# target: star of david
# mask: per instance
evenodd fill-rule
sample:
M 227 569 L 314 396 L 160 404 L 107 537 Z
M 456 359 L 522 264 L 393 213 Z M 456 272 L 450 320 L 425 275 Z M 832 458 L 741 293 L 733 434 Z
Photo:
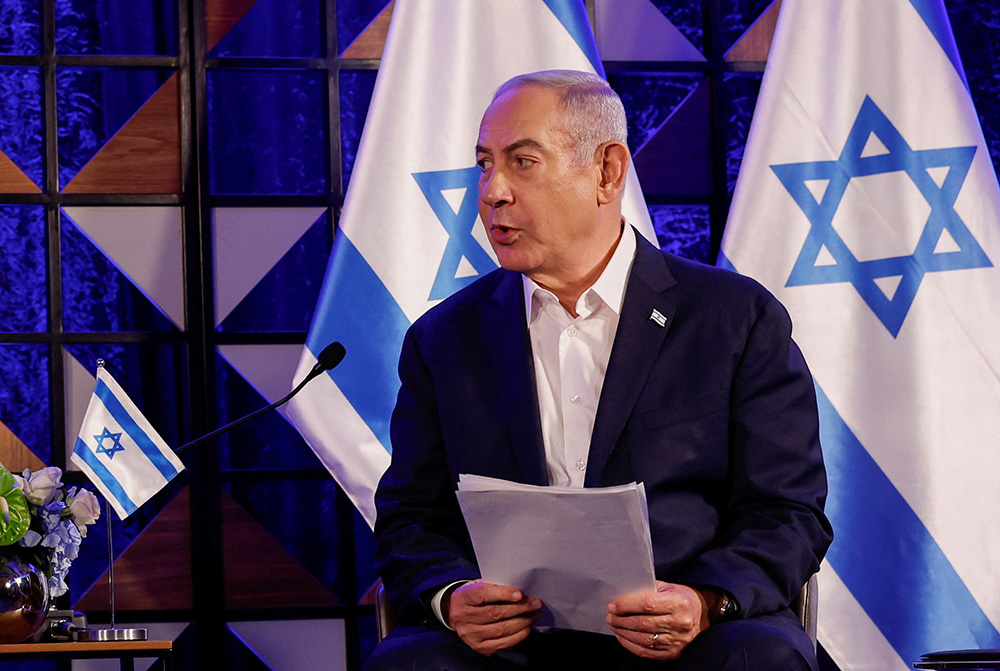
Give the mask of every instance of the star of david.
M 449 238 L 428 300 L 443 299 L 497 267 L 496 263 L 472 236 L 478 213 L 478 181 L 480 169 L 474 166 L 470 168 L 418 173 L 413 173 L 414 178 L 435 214 L 448 233 Z M 465 188 L 457 213 L 446 199 L 443 191 Z M 463 271 L 459 277 L 460 266 L 464 257 L 474 272 Z
M 124 451 L 125 448 L 121 445 L 120 440 L 123 433 L 111 433 L 106 426 L 102 433 L 93 436 L 97 442 L 98 446 L 96 450 L 97 454 L 106 454 L 109 459 L 113 459 L 115 453 L 119 451 Z M 110 438 L 112 442 L 111 448 L 104 445 L 104 441 Z
M 893 337 L 897 336 L 926 273 L 988 267 L 992 264 L 954 208 L 976 151 L 975 146 L 914 150 L 873 101 L 867 95 L 838 159 L 770 166 L 778 178 L 809 220 L 812 226 L 785 286 L 795 286 L 849 282 Z M 904 172 L 930 207 L 930 214 L 911 254 L 861 261 L 833 227 L 832 222 L 851 179 L 893 172 Z M 877 286 L 877 279 L 899 277 L 899 283 L 891 298 Z M 888 152 L 865 156 L 865 148 L 872 134 L 884 145 Z M 827 186 L 819 201 L 807 187 L 807 181 L 826 180 Z M 958 247 L 942 251 L 937 248 L 946 230 Z M 947 168 L 947 173 L 940 185 L 929 170 Z M 817 263 L 824 247 L 829 255 L 824 263 Z M 885 198 L 900 198 L 899 194 L 887 193 Z

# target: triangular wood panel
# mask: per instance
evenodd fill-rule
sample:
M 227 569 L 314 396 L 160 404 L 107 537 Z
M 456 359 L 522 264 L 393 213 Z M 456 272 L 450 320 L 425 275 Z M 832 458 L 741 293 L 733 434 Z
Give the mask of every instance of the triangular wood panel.
M 204 6 L 205 18 L 205 31 L 206 53 L 210 52 L 218 43 L 255 4 L 257 0 L 205 0 Z
M 115 561 L 115 610 L 171 610 L 192 608 L 191 552 L 190 531 L 190 490 L 185 486 L 167 505 Z M 108 573 L 106 570 L 73 607 L 78 610 L 107 611 L 109 602 L 108 587 Z
M 22 194 L 23 193 L 41 193 L 40 188 L 7 156 L 0 151 L 0 193 Z
M 381 583 L 381 579 L 376 579 L 376 580 L 358 601 L 358 605 L 375 605 L 376 601 L 376 592 Z
M 337 599 L 300 564 L 224 490 L 222 500 L 226 606 L 232 608 L 281 608 L 339 605 Z M 120 610 L 164 610 L 192 608 L 190 520 L 190 491 L 186 486 L 115 561 L 116 608 Z M 108 610 L 108 577 L 106 571 L 73 607 L 82 610 Z
M 636 170 L 645 195 L 703 195 L 711 193 L 712 185 L 711 163 L 710 90 L 707 81 L 702 81 L 636 153 L 634 158 Z
M 84 167 L 64 189 L 63 193 L 153 193 L 172 194 L 181 192 L 180 151 L 180 132 L 178 98 L 178 76 L 175 72 Z
M 7 426 L 0 422 L 0 461 L 10 472 L 20 474 L 26 467 L 34 471 L 42 469 L 45 465 Z
M 341 55 L 341 58 L 360 59 L 380 59 L 382 54 L 390 22 L 394 4 L 394 0 L 390 2 L 386 6 L 348 47 Z
M 771 4 L 758 18 L 727 52 L 723 58 L 728 62 L 766 63 L 769 51 L 781 5 L 781 0 L 774 0 Z
M 222 496 L 223 532 L 223 552 L 225 571 L 225 605 L 230 608 L 275 608 L 320 607 L 339 605 L 338 600 L 241 506 L 224 491 Z

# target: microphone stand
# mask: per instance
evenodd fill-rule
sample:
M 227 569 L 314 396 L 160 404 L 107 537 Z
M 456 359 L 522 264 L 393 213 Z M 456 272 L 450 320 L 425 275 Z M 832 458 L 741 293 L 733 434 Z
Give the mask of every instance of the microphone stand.
M 309 382 L 320 374 L 339 365 L 346 353 L 345 348 L 337 341 L 327 346 L 320 354 L 316 364 L 302 381 L 288 394 L 278 401 L 255 411 L 239 419 L 191 441 L 176 449 L 174 453 L 180 453 L 199 443 L 229 430 L 268 411 L 278 407 L 286 403 L 293 397 Z

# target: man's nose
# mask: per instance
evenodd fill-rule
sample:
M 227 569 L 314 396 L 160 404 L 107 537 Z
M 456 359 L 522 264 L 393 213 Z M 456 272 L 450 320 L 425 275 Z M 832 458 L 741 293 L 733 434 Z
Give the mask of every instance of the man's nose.
M 480 199 L 483 203 L 492 207 L 498 207 L 511 201 L 511 199 L 508 181 L 502 171 L 494 167 L 480 179 Z

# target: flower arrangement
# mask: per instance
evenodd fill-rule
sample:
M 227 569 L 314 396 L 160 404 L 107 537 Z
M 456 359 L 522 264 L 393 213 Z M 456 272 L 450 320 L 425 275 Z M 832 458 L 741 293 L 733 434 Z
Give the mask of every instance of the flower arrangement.
M 64 491 L 61 480 L 62 472 L 58 467 L 49 467 L 33 472 L 28 468 L 20 475 L 12 474 L 0 463 L 0 546 L 17 546 L 44 571 L 48 578 L 50 595 L 54 597 L 64 594 L 68 589 L 65 579 L 72 563 L 77 557 L 82 538 L 86 537 L 88 527 L 100 517 L 100 503 L 92 492 L 74 487 Z

